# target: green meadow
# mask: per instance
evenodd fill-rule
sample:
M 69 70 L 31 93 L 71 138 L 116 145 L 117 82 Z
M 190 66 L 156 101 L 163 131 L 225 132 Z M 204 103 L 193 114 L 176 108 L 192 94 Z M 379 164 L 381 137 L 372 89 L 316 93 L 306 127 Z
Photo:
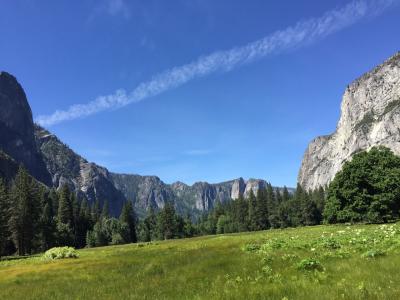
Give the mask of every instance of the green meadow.
M 213 236 L 176 240 L 78 250 L 79 259 L 46 260 L 41 256 L 15 260 L 0 261 L 0 299 L 280 299 L 400 299 L 400 223 L 383 225 L 343 225 L 321 226 Z

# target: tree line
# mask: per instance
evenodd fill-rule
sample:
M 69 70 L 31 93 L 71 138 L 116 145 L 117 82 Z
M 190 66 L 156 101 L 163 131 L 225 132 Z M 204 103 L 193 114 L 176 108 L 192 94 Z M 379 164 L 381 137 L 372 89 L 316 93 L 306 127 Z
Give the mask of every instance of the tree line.
M 85 199 L 79 200 L 66 184 L 58 191 L 45 187 L 32 178 L 24 168 L 20 167 L 12 184 L 8 185 L 0 178 L 0 255 L 26 255 L 44 251 L 55 246 L 73 246 L 79 248 L 87 246 L 99 246 L 103 245 L 136 242 L 136 219 L 131 202 L 126 202 L 118 219 L 109 216 L 107 201 L 101 208 L 98 200 L 90 206 Z
M 109 215 L 109 205 L 106 200 L 101 206 L 99 200 L 90 205 L 85 198 L 79 200 L 75 193 L 71 191 L 67 185 L 62 186 L 59 190 L 49 189 L 32 178 L 24 168 L 20 167 L 16 176 L 12 183 L 8 184 L 0 178 L 0 256 L 18 255 L 22 256 L 44 251 L 55 246 L 72 246 L 77 248 L 103 246 L 117 244 L 134 243 L 138 241 L 145 241 L 187 237 L 195 235 L 195 230 L 190 216 L 183 217 L 177 214 L 172 203 L 166 203 L 163 209 L 156 212 L 151 208 L 143 221 L 138 220 L 134 211 L 132 201 L 127 201 L 124 205 L 118 219 Z
M 304 190 L 298 185 L 295 193 L 291 194 L 285 186 L 284 189 L 274 188 L 268 183 L 266 189 L 257 189 L 256 196 L 252 190 L 246 199 L 242 196 L 235 200 L 217 204 L 209 213 L 203 215 L 197 223 L 197 229 L 200 234 L 214 234 L 264 230 L 275 228 L 282 228 L 320 224 L 322 221 L 322 214 L 324 207 L 325 191 L 321 188 L 312 192 L 308 192 Z
M 312 191 L 305 191 L 299 184 L 294 193 L 290 193 L 286 187 L 282 189 L 274 188 L 268 183 L 265 189 L 258 189 L 255 194 L 251 190 L 246 199 L 242 196 L 235 200 L 216 203 L 213 209 L 204 213 L 194 221 L 189 214 L 182 216 L 176 213 L 173 203 L 167 202 L 162 209 L 156 211 L 151 207 L 143 220 L 137 220 L 131 200 L 125 203 L 118 219 L 110 216 L 107 200 L 101 207 L 99 201 L 90 204 L 84 199 L 80 199 L 65 185 L 57 191 L 45 187 L 32 178 L 22 166 L 11 184 L 7 184 L 0 179 L 0 255 L 25 255 L 44 251 L 55 246 L 90 247 L 188 237 L 210 234 L 216 234 L 315 225 L 323 223 L 358 222 L 380 223 L 398 219 L 400 215 L 400 158 L 384 147 L 375 147 L 368 151 L 364 151 L 355 155 L 351 161 L 345 163 L 343 169 L 338 172 L 326 191 L 322 188 Z

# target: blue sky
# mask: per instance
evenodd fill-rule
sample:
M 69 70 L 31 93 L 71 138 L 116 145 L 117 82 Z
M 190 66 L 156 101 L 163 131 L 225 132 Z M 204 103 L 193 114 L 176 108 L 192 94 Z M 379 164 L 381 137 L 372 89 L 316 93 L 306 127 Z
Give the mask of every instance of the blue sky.
M 168 183 L 178 180 L 188 183 L 196 181 L 218 182 L 238 177 L 266 179 L 275 185 L 295 186 L 301 159 L 309 141 L 316 136 L 333 132 L 339 116 L 341 97 L 347 84 L 399 50 L 400 6 L 397 0 L 325 1 L 250 1 L 226 0 L 162 1 L 85 0 L 76 2 L 66 1 L 0 1 L 0 69 L 14 74 L 25 88 L 35 118 L 52 116 L 56 110 L 63 111 L 68 120 L 46 123 L 46 127 L 79 154 L 116 172 L 156 175 Z M 364 9 L 360 18 L 344 15 L 347 19 L 332 23 L 325 34 L 306 37 L 304 41 L 282 46 L 282 38 L 278 38 L 275 51 L 258 53 L 255 60 L 221 65 L 220 56 L 203 76 L 193 75 L 192 67 L 185 75 L 184 84 L 171 83 L 170 72 L 193 62 L 204 62 L 208 55 L 221 51 L 247 51 L 246 45 L 273 36 L 301 22 L 299 28 L 308 31 L 321 17 L 334 10 L 343 12 L 343 8 L 355 4 Z M 128 94 L 145 83 L 146 97 L 139 100 L 128 95 L 121 97 L 124 105 L 115 105 L 115 90 L 124 89 Z M 89 115 L 89 103 L 103 95 L 110 95 L 110 107 Z M 162 91 L 153 95 L 148 86 L 160 73 Z M 76 104 L 84 104 L 79 109 L 78 118 L 72 117 L 70 107 Z M 383 12 L 379 6 L 393 4 Z M 343 21 L 343 28 L 332 28 Z

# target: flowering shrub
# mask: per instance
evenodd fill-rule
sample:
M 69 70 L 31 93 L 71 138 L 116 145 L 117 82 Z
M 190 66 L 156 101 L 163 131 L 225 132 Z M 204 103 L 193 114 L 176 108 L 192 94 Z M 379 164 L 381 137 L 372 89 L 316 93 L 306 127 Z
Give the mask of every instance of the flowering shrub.
M 307 258 L 309 259 L 305 259 L 301 260 L 297 267 L 300 270 L 312 271 L 315 270 L 319 271 L 323 271 L 324 269 L 321 263 L 317 260 L 313 258 Z
M 76 250 L 72 247 L 55 247 L 46 251 L 44 255 L 42 256 L 46 259 L 55 260 L 53 259 L 73 258 L 78 258 L 79 256 Z

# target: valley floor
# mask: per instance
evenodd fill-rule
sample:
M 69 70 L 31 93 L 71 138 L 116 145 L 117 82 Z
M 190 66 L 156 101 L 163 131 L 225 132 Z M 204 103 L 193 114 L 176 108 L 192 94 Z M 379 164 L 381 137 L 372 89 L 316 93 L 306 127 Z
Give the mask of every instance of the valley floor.
M 400 299 L 400 223 L 387 225 L 321 226 L 238 234 L 211 236 L 187 239 L 79 250 L 79 259 L 67 259 L 55 261 L 45 261 L 40 257 L 0 262 L 0 299 L 280 299 Z

